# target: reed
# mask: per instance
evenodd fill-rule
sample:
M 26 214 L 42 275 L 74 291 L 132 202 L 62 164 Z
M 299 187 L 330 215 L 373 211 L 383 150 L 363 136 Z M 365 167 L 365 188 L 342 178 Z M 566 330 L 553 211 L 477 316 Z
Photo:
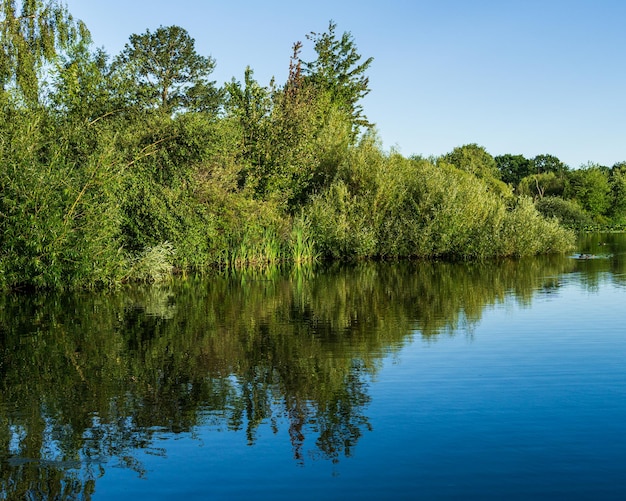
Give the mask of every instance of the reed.
M 299 265 L 306 263 L 311 263 L 317 261 L 320 256 L 316 249 L 315 241 L 311 236 L 309 223 L 303 217 L 296 219 L 292 227 L 290 239 L 291 257 L 294 264 Z
M 228 269 L 263 268 L 275 265 L 283 261 L 285 254 L 283 249 L 283 245 L 273 229 L 269 228 L 265 228 L 259 232 L 250 230 L 243 234 L 239 242 L 231 247 L 233 248 L 227 251 L 227 265 Z

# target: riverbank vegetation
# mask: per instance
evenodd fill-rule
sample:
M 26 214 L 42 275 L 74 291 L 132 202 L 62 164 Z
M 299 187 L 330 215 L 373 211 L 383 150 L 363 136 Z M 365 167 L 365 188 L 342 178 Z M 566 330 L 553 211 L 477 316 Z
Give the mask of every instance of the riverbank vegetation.
M 564 226 L 580 230 L 626 230 L 626 162 L 619 162 L 609 167 L 590 162 L 574 170 L 552 155 L 539 155 L 529 160 L 522 155 L 512 155 L 508 154 L 494 157 L 502 179 L 512 186 L 518 196 L 527 196 L 532 197 L 539 212 L 547 217 L 557 217 Z
M 324 33 L 312 33 L 304 40 L 315 51 L 313 61 L 302 60 L 303 43 L 294 43 L 285 83 L 258 83 L 251 68 L 245 68 L 243 82 L 235 79 L 219 87 L 210 77 L 217 61 L 197 53 L 192 36 L 176 25 L 132 35 L 122 52 L 114 58 L 93 47 L 87 28 L 56 1 L 3 2 L 0 14 L 0 192 L 0 288 L 37 287 L 65 288 L 103 286 L 134 280 L 155 281 L 175 271 L 185 273 L 319 259 L 345 260 L 370 258 L 477 259 L 562 252 L 572 247 L 573 233 L 562 226 L 624 221 L 626 210 L 626 171 L 621 165 L 608 169 L 593 165 L 572 172 L 547 154 L 526 163 L 518 156 L 493 157 L 478 145 L 464 145 L 438 158 L 407 157 L 383 149 L 360 101 L 370 91 L 367 71 L 373 60 L 362 58 L 350 33 L 339 34 L 333 21 Z

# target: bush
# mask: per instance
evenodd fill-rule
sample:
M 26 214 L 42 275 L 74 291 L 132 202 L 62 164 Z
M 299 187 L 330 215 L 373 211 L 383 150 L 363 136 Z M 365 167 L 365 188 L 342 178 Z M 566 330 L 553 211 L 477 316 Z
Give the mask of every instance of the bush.
M 561 228 L 555 220 L 547 220 L 538 213 L 529 199 L 523 199 L 509 209 L 511 199 L 494 192 L 489 182 L 440 161 L 437 166 L 424 159 L 407 159 L 393 153 L 387 156 L 364 155 L 362 150 L 360 155 L 351 156 L 353 162 L 342 166 L 339 172 L 343 179 L 337 180 L 329 190 L 317 196 L 307 208 L 306 214 L 314 240 L 322 256 L 338 259 L 351 259 L 360 257 L 478 259 L 501 256 L 519 256 L 568 250 L 574 236 Z M 374 159 L 369 169 L 363 168 L 362 159 Z
M 436 166 L 425 160 L 406 160 L 398 156 L 391 159 L 381 177 L 375 206 L 380 254 L 401 257 L 443 257 L 460 258 L 485 257 L 497 254 L 496 240 L 498 228 L 505 206 L 503 199 L 489 191 L 487 185 L 473 175 L 441 162 Z
M 508 211 L 504 220 L 501 234 L 503 246 L 499 255 L 504 256 L 526 256 L 562 252 L 574 249 L 574 234 L 560 226 L 557 219 L 545 219 L 537 210 L 529 197 L 521 197 L 516 205 L 512 210 Z
M 118 155 L 112 145 L 111 137 L 105 129 L 100 131 L 102 139 L 92 144 L 89 153 L 77 152 L 73 144 L 85 140 L 85 128 L 55 124 L 49 114 L 40 110 L 28 112 L 12 112 L 2 123 L 2 134 L 4 141 L 0 142 L 0 190 L 2 194 L 0 201 L 0 232 L 2 236 L 0 251 L 3 273 L 3 287 L 53 287 L 58 288 L 111 283 L 119 280 L 123 274 L 125 259 L 120 249 L 121 245 L 119 229 L 120 216 L 118 200 L 120 195 Z
M 349 259 L 369 257 L 375 255 L 376 239 L 369 208 L 366 198 L 353 195 L 346 184 L 342 181 L 337 181 L 324 193 L 314 196 L 305 213 L 310 226 L 311 238 L 315 242 L 317 250 L 322 257 L 334 259 Z
M 592 223 L 591 218 L 576 201 L 570 200 L 565 200 L 559 197 L 545 197 L 536 201 L 535 205 L 538 211 L 546 218 L 557 218 L 563 226 L 574 228 L 581 228 Z
M 127 280 L 149 282 L 159 282 L 172 275 L 173 268 L 172 259 L 175 254 L 175 250 L 171 243 L 165 242 L 154 247 L 146 249 L 130 263 L 130 268 L 127 276 Z

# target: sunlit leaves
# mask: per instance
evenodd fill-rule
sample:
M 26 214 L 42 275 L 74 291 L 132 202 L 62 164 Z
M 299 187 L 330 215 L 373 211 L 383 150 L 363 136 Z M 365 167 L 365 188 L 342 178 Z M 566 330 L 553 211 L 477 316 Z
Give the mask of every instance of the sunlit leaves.
M 133 81 L 134 85 L 129 98 L 139 106 L 146 109 L 160 109 L 168 113 L 172 113 L 183 110 L 207 110 L 215 113 L 219 105 L 219 94 L 213 83 L 207 79 L 215 67 L 215 59 L 200 55 L 196 52 L 194 39 L 182 28 L 178 26 L 159 27 L 154 33 L 148 30 L 142 34 L 133 34 L 114 64 L 124 77 Z
M 567 194 L 570 198 L 577 200 L 583 208 L 593 216 L 600 216 L 606 214 L 610 207 L 612 202 L 611 193 L 611 187 L 609 181 L 608 169 L 604 169 L 597 165 L 589 164 L 583 168 L 572 171 L 569 175 L 569 184 Z
M 362 127 L 371 127 L 372 125 L 367 119 L 360 101 L 370 92 L 369 79 L 366 75 L 367 70 L 373 62 L 372 56 L 363 61 L 362 56 L 358 53 L 356 44 L 351 33 L 345 32 L 339 37 L 336 33 L 337 24 L 330 20 L 327 31 L 323 33 L 312 32 L 306 37 L 313 42 L 317 58 L 309 62 L 303 62 L 303 72 L 308 82 L 320 89 L 329 92 L 331 96 L 331 102 L 351 117 L 353 129 L 355 133 Z

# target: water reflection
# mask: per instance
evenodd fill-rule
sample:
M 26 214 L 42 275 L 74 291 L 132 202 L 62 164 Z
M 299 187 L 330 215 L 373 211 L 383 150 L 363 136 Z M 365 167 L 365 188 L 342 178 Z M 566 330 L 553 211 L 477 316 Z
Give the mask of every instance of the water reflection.
M 181 281 L 167 287 L 139 288 L 118 293 L 2 297 L 0 312 L 0 487 L 5 499 L 89 499 L 99 478 L 113 465 L 145 473 L 136 451 L 164 455 L 155 438 L 164 432 L 176 434 L 189 433 L 201 426 L 244 432 L 248 445 L 255 445 L 260 428 L 287 432 L 294 460 L 303 464 L 313 458 L 335 461 L 350 456 L 360 437 L 371 429 L 367 414 L 370 383 L 387 355 L 398 351 L 416 335 L 433 340 L 479 321 L 485 308 L 509 299 L 528 307 L 536 294 L 557 294 L 564 280 L 577 280 L 591 289 L 606 279 L 625 284 L 624 235 L 603 235 L 581 239 L 581 250 L 599 255 L 601 250 L 612 257 L 581 262 L 566 255 L 496 263 L 382 263 L 251 274 L 194 281 Z

